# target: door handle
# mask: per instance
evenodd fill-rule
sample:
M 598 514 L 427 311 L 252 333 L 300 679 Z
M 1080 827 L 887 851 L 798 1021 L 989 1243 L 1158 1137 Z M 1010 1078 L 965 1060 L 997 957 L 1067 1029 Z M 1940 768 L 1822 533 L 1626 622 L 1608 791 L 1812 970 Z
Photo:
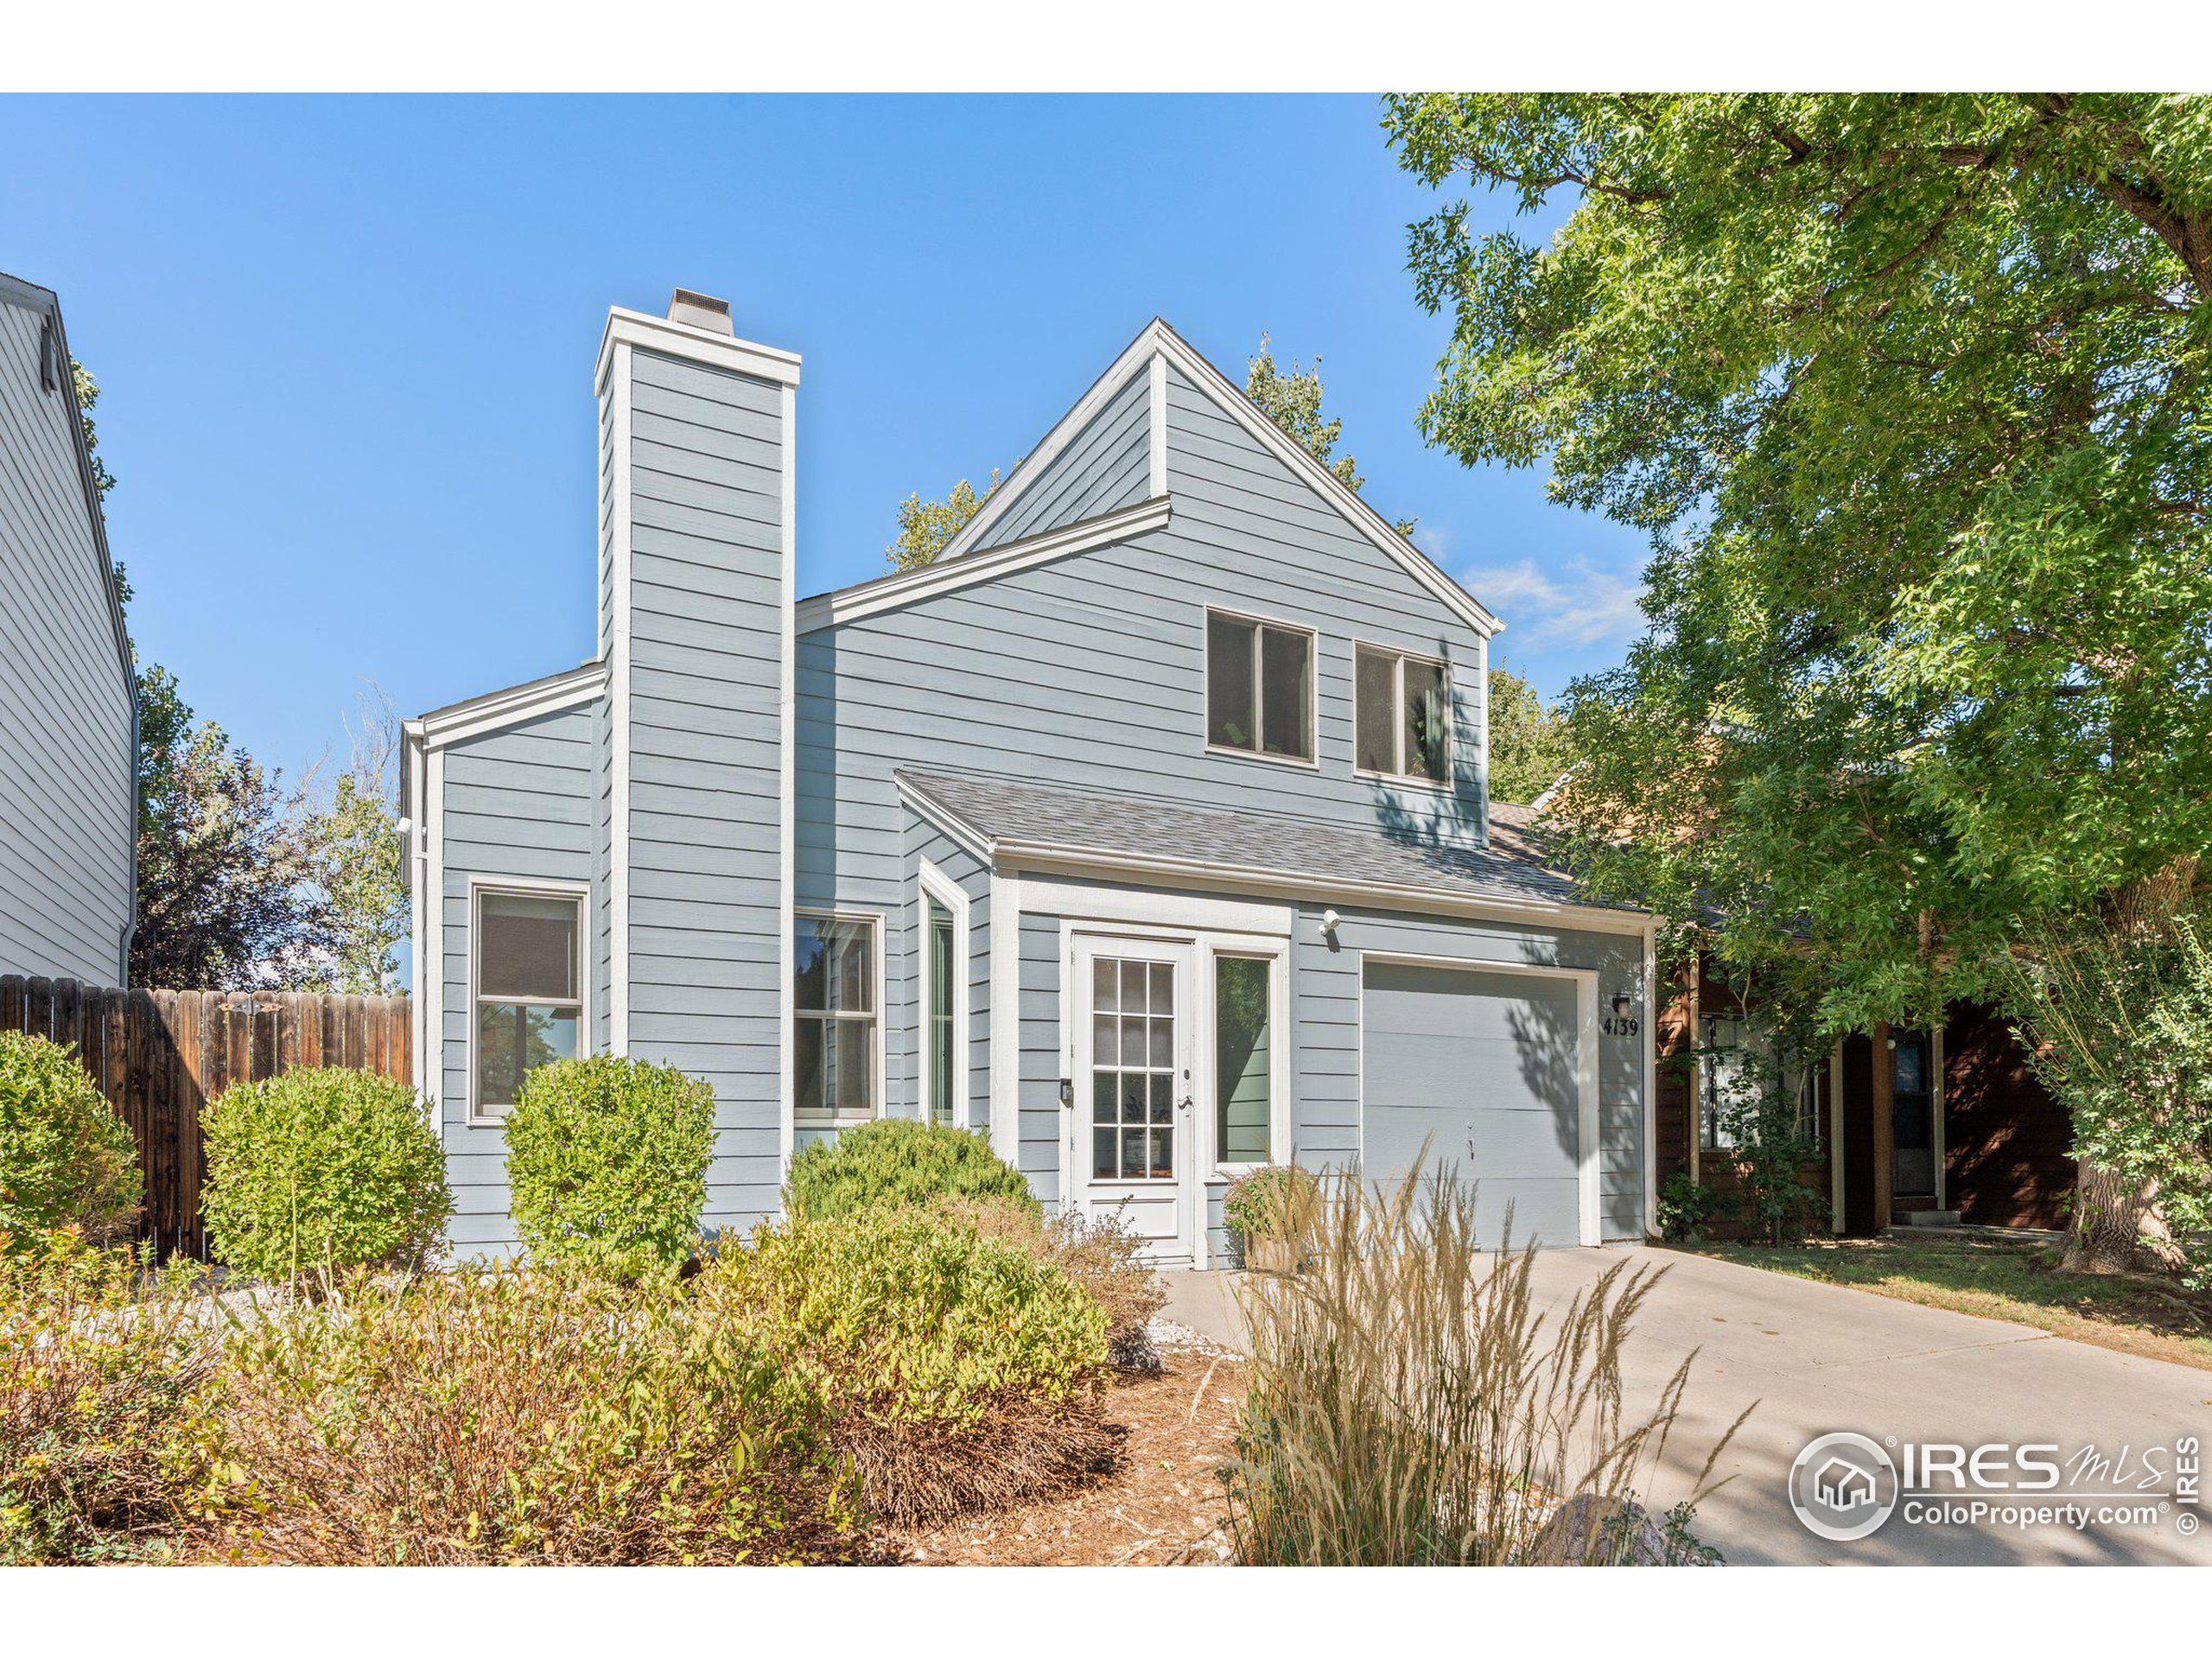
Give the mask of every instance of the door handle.
M 1179 1111 L 1187 1115 L 1191 1110 L 1194 1103 L 1192 1096 L 1186 1096 L 1177 1103 Z

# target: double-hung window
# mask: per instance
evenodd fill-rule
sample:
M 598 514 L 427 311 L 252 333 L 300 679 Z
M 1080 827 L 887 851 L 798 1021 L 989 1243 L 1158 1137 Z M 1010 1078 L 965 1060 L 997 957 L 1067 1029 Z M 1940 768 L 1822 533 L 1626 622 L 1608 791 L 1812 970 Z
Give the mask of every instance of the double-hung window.
M 475 1117 L 500 1117 L 510 1109 L 528 1071 L 551 1060 L 578 1057 L 583 1013 L 582 953 L 584 898 L 581 893 L 484 887 L 475 889 L 472 934 L 474 950 L 474 1070 L 470 1109 Z
M 1451 749 L 1451 702 L 1447 664 L 1440 660 L 1362 645 L 1355 650 L 1355 761 L 1359 772 L 1440 785 L 1449 779 Z
M 793 946 L 794 1105 L 797 1120 L 818 1125 L 874 1117 L 880 1110 L 879 925 L 874 917 L 801 912 L 795 916 Z
M 1209 747 L 1309 764 L 1314 760 L 1314 677 L 1315 637 L 1309 630 L 1209 610 L 1205 620 L 1207 741 Z

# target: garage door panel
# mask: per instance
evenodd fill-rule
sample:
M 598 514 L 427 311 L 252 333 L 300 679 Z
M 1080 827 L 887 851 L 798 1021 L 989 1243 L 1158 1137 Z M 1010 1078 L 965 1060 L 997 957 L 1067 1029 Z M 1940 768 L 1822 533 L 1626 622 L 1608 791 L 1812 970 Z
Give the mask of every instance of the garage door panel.
M 1580 1008 L 1577 981 L 1567 976 L 1376 962 L 1363 967 L 1362 1158 L 1364 1169 L 1376 1179 L 1393 1180 L 1414 1166 L 1427 1141 L 1431 1165 L 1447 1164 L 1476 1188 L 1483 1231 L 1495 1239 L 1512 1207 L 1515 1237 L 1569 1245 L 1580 1240 Z

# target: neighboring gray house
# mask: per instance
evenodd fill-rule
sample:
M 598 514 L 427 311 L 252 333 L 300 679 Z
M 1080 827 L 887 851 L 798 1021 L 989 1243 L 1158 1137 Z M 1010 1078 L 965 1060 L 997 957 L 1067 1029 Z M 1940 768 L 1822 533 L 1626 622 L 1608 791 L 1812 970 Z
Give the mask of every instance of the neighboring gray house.
M 59 304 L 54 292 L 0 273 L 0 974 L 73 979 L 103 987 L 125 983 L 133 912 L 137 805 L 136 681 L 89 452 L 86 444 Z
M 1145 327 L 931 567 L 804 599 L 794 589 L 798 356 L 734 338 L 726 306 L 679 292 L 666 319 L 614 310 L 600 348 L 599 656 L 578 669 L 430 713 L 407 725 L 422 1087 L 436 1098 L 464 1254 L 512 1247 L 500 1120 L 519 1070 L 550 1055 L 601 1049 L 668 1062 L 712 1082 L 720 1106 L 708 1221 L 739 1226 L 777 1212 L 781 1171 L 796 1146 L 876 1114 L 920 1115 L 983 1130 L 1048 1203 L 1122 1209 L 1166 1259 L 1219 1260 L 1221 1193 L 1236 1171 L 1271 1160 L 1404 1170 L 1426 1141 L 1479 1183 L 1485 1216 L 1553 1244 L 1641 1236 L 1650 1221 L 1649 918 L 1587 906 L 1485 811 L 1485 671 L 1497 620 L 1311 458 L 1162 321 Z

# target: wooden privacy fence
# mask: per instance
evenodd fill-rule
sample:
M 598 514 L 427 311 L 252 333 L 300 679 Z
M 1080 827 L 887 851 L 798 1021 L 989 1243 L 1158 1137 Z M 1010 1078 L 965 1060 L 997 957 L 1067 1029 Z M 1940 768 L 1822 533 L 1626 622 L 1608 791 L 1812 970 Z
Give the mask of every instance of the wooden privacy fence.
M 299 993 L 120 990 L 43 979 L 0 976 L 0 1030 L 34 1033 L 76 1047 L 91 1077 L 130 1128 L 137 1145 L 146 1186 L 141 1233 L 164 1254 L 206 1255 L 199 1198 L 204 1168 L 200 1121 L 201 1108 L 231 1082 L 263 1080 L 298 1066 L 334 1065 L 411 1079 L 410 1027 L 407 998 Z

